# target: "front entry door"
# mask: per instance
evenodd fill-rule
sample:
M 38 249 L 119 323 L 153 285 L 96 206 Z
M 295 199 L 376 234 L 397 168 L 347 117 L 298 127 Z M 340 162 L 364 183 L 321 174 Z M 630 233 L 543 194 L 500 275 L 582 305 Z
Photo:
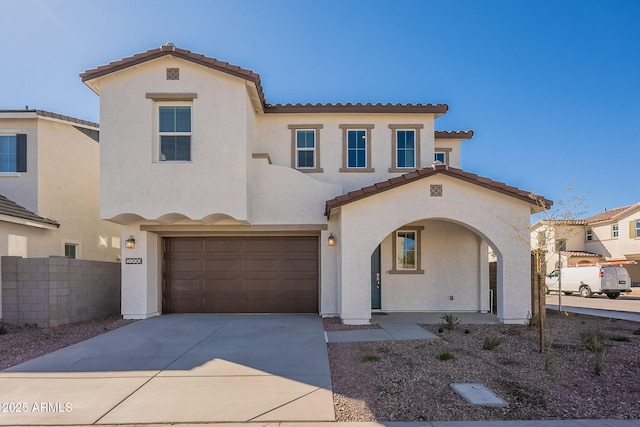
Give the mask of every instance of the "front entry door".
M 379 244 L 372 254 L 371 259 L 371 309 L 381 309 L 381 267 L 380 248 Z

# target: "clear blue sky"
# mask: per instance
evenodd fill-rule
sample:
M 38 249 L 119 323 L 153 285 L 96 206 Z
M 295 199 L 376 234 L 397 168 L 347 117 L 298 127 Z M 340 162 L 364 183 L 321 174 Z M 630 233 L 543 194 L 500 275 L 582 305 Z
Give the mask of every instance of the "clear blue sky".
M 0 0 L 0 47 L 3 59 L 0 69 L 0 109 L 36 108 L 99 122 L 99 98 L 77 77 L 81 71 L 171 42 L 177 46 L 254 70 L 260 74 L 268 103 L 344 102 L 447 103 L 450 111 L 436 121 L 436 130 L 474 130 L 476 137 L 463 143 L 462 168 L 555 199 L 586 195 L 586 215 L 639 202 L 640 137 L 640 1 L 630 0 L 499 0 L 417 0 L 413 1 L 285 0 L 171 1 L 159 0 Z M 575 181 L 571 195 L 564 189 Z

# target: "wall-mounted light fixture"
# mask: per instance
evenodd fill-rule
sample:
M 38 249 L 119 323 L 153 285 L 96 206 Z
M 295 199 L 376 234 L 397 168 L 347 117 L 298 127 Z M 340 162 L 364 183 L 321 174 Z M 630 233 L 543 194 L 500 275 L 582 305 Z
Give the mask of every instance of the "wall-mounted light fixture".
M 330 235 L 328 238 L 328 246 L 335 246 L 336 241 L 334 236 L 333 236 L 331 232 Z
M 131 234 L 130 236 L 125 242 L 125 247 L 128 249 L 134 249 L 135 247 L 135 239 Z

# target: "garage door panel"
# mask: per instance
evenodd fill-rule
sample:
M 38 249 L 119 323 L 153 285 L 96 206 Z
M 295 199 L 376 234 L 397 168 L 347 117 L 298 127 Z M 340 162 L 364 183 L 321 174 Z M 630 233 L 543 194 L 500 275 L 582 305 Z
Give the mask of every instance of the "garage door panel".
M 200 239 L 204 241 L 204 253 L 243 253 L 243 242 L 235 238 L 217 238 L 213 239 L 209 238 L 210 239 Z
M 207 238 L 167 238 L 165 246 L 164 312 L 257 313 L 318 312 L 318 237 L 211 237 Z
M 204 272 L 207 273 L 241 273 L 243 268 L 241 260 L 235 259 L 208 259 L 204 261 Z
M 242 281 L 240 277 L 234 276 L 228 277 L 210 278 L 204 279 L 204 292 L 208 294 L 209 293 L 213 293 L 221 291 L 242 291 Z
M 168 242 L 167 247 L 168 251 L 172 253 L 186 253 L 190 252 L 194 253 L 198 253 L 202 252 L 202 247 L 203 243 L 201 239 L 176 239 Z
M 165 261 L 165 271 L 170 272 L 198 272 L 200 269 L 200 260 L 186 259 L 171 259 Z

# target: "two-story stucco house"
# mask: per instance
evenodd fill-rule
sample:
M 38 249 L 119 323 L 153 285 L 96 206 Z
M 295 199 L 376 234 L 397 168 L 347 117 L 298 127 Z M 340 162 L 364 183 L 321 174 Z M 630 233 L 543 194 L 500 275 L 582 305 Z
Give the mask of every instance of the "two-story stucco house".
M 609 262 L 614 263 L 620 262 L 628 270 L 633 284 L 640 284 L 640 202 L 632 205 L 611 209 L 584 219 L 564 221 L 540 221 L 531 226 L 532 248 L 542 244 L 546 246 L 547 253 L 547 271 L 551 271 L 557 267 L 559 260 L 557 249 L 559 241 L 563 241 L 560 253 L 563 266 L 581 264 Z
M 312 312 L 327 316 L 339 315 L 346 324 L 368 324 L 373 310 L 398 311 L 456 311 L 485 312 L 489 310 L 488 247 L 492 247 L 498 258 L 498 318 L 505 323 L 524 322 L 530 309 L 530 248 L 514 237 L 514 231 L 524 233 L 531 213 L 551 201 L 538 202 L 527 192 L 460 170 L 460 144 L 474 135 L 471 131 L 435 131 L 434 121 L 449 110 L 444 104 L 341 104 L 271 105 L 266 101 L 259 74 L 169 44 L 81 73 L 82 80 L 100 96 L 101 126 L 101 217 L 123 225 L 122 238 L 131 240 L 133 248 L 124 249 L 122 271 L 122 314 L 127 318 L 144 318 L 165 313 L 192 312 Z
M 81 259 L 116 262 L 120 254 L 120 226 L 100 219 L 99 210 L 99 161 L 98 124 L 41 110 L 26 109 L 22 110 L 0 110 L 0 256 L 42 257 L 59 256 Z

